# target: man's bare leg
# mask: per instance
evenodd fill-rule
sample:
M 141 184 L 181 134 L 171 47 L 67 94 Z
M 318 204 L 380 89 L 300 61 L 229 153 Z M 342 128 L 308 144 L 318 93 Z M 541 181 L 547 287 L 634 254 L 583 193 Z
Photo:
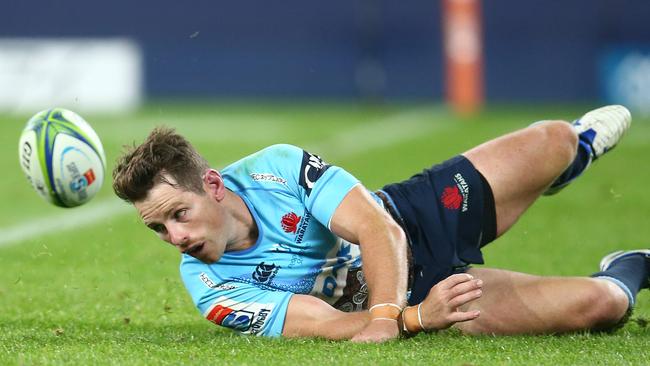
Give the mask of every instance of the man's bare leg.
M 576 277 L 542 277 L 495 269 L 470 269 L 468 273 L 483 281 L 481 298 L 463 307 L 463 311 L 480 310 L 482 314 L 477 319 L 463 323 L 457 323 L 457 327 L 468 333 L 490 333 L 501 334 L 565 332 L 588 329 L 608 328 L 618 323 L 630 307 L 639 288 L 647 287 L 647 271 L 642 262 L 633 265 L 625 264 L 630 273 L 600 272 L 598 278 Z M 574 167 L 579 141 L 580 149 L 588 151 L 590 159 L 597 159 L 616 145 L 630 124 L 631 118 L 628 110 L 621 106 L 607 106 L 587 113 L 573 125 L 562 121 L 551 121 L 541 122 L 478 146 L 464 154 L 484 176 L 490 185 L 494 194 L 497 226 L 497 235 L 501 235 L 511 227 L 521 215 L 569 166 Z
M 625 107 L 618 105 L 610 105 L 590 111 L 572 124 L 561 121 L 545 121 L 485 143 L 463 154 L 472 162 L 477 170 L 481 172 L 491 186 L 494 195 L 496 210 L 497 236 L 501 235 L 511 227 L 521 215 L 541 194 L 546 192 L 550 194 L 557 192 L 578 176 L 590 165 L 591 161 L 597 159 L 615 146 L 631 124 L 631 114 Z
M 454 325 L 462 331 L 469 334 L 537 334 L 558 333 L 594 329 L 606 329 L 615 325 L 622 319 L 628 309 L 628 298 L 621 288 L 607 280 L 584 277 L 544 277 L 497 269 L 479 268 L 471 268 L 468 273 L 483 281 L 482 290 L 482 297 L 462 307 L 463 311 L 480 310 L 480 316 L 473 320 Z
M 574 160 L 577 150 L 578 136 L 571 124 L 563 121 L 545 121 L 487 142 L 472 149 L 463 154 L 487 180 L 492 189 L 495 201 L 497 228 L 497 236 L 501 235 L 511 227 L 523 213 L 553 182 Z

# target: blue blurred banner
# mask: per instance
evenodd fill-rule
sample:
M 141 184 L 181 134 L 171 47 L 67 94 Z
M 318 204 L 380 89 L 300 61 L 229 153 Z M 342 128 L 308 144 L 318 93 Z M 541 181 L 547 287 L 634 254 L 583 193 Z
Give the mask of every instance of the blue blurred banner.
M 633 46 L 617 47 L 610 49 L 603 53 L 600 69 L 601 90 L 606 101 L 613 103 L 622 104 L 646 115 L 650 115 L 650 44 L 642 46 Z
M 115 0 L 108 2 L 77 0 L 21 0 L 4 2 L 0 14 L 0 36 L 5 37 L 93 37 L 119 37 L 134 40 L 143 51 L 144 89 L 147 96 L 240 97 L 418 98 L 442 100 L 443 88 L 442 17 L 439 2 L 428 0 L 335 0 L 324 2 L 289 0 L 274 2 L 259 0 L 232 1 L 214 0 Z M 628 42 L 650 43 L 650 0 L 601 0 L 541 1 L 500 0 L 483 2 L 483 11 L 486 95 L 488 101 L 589 101 L 599 98 L 598 63 L 603 46 Z

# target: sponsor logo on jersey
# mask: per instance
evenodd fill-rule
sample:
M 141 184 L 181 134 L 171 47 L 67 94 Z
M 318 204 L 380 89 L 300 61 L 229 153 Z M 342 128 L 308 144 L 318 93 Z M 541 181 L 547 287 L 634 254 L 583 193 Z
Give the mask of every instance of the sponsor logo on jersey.
M 262 329 L 271 311 L 269 309 L 263 308 L 265 309 L 262 309 L 258 312 L 257 317 L 255 321 L 251 326 L 251 334 L 255 334 L 259 333 Z
M 272 245 L 271 250 L 277 253 L 292 253 L 293 250 L 292 249 L 290 245 L 282 243 L 277 243 Z
M 224 283 L 218 284 L 213 281 L 206 273 L 202 272 L 199 276 L 200 280 L 209 288 L 211 289 L 224 290 L 232 290 L 238 288 L 237 286 L 230 284 Z
M 230 307 L 217 304 L 207 313 L 206 319 L 218 325 L 226 327 L 244 332 L 249 330 L 253 324 L 254 312 L 243 310 L 236 310 Z
M 446 209 L 455 210 L 461 209 L 461 212 L 465 212 L 468 210 L 469 186 L 462 174 L 456 173 L 454 176 L 454 180 L 455 186 L 450 186 L 445 188 L 441 196 L 441 201 Z
M 254 181 L 260 181 L 277 183 L 281 184 L 286 185 L 287 182 L 286 179 L 274 175 L 269 173 L 251 173 L 250 176 Z
M 304 236 L 309 225 L 312 216 L 309 212 L 305 212 L 303 219 L 300 222 L 299 228 L 297 229 L 296 234 L 295 243 L 300 244 L 303 242 Z
M 309 196 L 315 183 L 325 172 L 330 166 L 322 160 L 319 156 L 311 154 L 303 150 L 303 157 L 301 165 L 299 183 L 305 190 L 307 196 Z
M 264 261 L 257 265 L 257 266 L 252 274 L 253 279 L 261 283 L 270 283 L 277 273 L 280 267 L 273 264 L 266 264 Z
M 214 303 L 206 312 L 204 315 L 207 320 L 219 325 L 240 331 L 244 333 L 256 334 L 263 330 L 274 307 L 272 303 L 267 304 L 259 303 L 238 302 L 226 297 L 220 297 Z
M 296 233 L 297 227 L 298 224 L 301 218 L 301 217 L 297 215 L 293 212 L 291 212 L 284 215 L 283 216 L 281 220 L 281 224 L 284 231 L 288 233 Z
M 320 298 L 333 305 L 343 294 L 347 281 L 348 272 L 350 265 L 354 259 L 360 257 L 360 250 L 358 246 L 337 237 L 337 242 L 328 253 L 314 284 L 311 294 Z

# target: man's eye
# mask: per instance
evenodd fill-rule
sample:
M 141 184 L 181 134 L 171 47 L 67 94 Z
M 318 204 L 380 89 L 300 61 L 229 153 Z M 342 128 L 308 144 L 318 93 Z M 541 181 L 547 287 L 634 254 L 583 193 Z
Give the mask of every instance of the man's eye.
M 166 229 L 164 225 L 160 224 L 156 224 L 148 226 L 150 229 L 157 233 L 162 234 L 166 233 Z
M 180 219 L 186 216 L 187 210 L 185 209 L 182 209 L 175 211 L 174 216 L 175 219 Z

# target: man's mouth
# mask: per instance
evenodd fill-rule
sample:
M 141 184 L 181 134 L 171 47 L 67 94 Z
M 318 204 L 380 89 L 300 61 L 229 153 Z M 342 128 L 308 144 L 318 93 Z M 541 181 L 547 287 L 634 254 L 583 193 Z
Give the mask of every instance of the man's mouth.
M 186 254 L 194 256 L 194 255 L 199 253 L 202 249 L 204 247 L 204 243 L 199 243 L 201 244 L 196 245 L 189 249 L 185 252 Z

